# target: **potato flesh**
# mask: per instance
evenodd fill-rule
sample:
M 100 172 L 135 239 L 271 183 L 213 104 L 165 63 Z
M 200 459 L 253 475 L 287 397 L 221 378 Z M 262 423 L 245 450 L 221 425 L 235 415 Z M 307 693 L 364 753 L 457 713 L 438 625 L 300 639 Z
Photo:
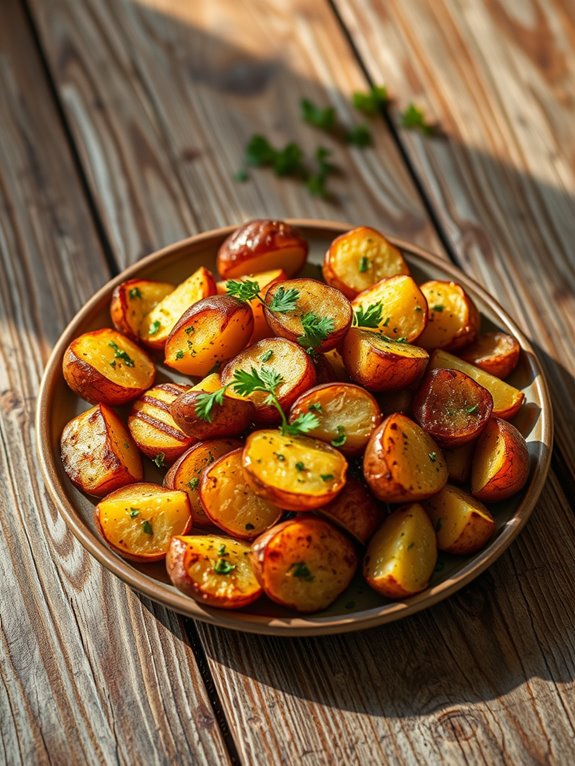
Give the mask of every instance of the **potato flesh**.
M 516 339 L 511 336 L 501 332 L 492 332 L 479 335 L 475 342 L 465 348 L 461 355 L 464 360 L 499 378 L 506 378 L 516 366 L 520 355 L 520 346 Z
M 154 365 L 148 356 L 135 344 L 123 335 L 111 329 L 83 334 L 73 342 L 73 351 L 80 360 L 88 363 L 103 376 L 114 383 L 125 388 L 146 388 L 152 383 L 155 372 Z M 117 355 L 123 353 L 128 355 L 134 366 L 125 359 Z
M 475 457 L 473 464 L 473 480 L 472 485 L 473 491 L 481 490 L 503 467 L 506 455 L 506 446 L 504 437 L 496 426 L 496 421 L 490 421 L 482 436 L 480 451 Z
M 122 318 L 130 330 L 131 336 L 138 337 L 140 327 L 144 318 L 155 306 L 175 289 L 175 284 L 143 280 L 131 280 L 120 287 L 124 296 L 120 298 Z M 123 329 L 118 327 L 119 331 Z
M 226 270 L 226 279 L 234 279 L 248 275 L 276 270 L 282 270 L 288 275 L 292 275 L 298 271 L 302 267 L 305 260 L 305 254 L 300 247 L 287 247 L 274 250 L 270 250 L 269 252 L 254 256 L 239 262 L 231 268 Z
M 194 442 L 193 438 L 185 434 L 176 424 L 169 411 L 169 405 L 187 388 L 174 384 L 162 384 L 149 390 L 134 403 L 129 419 L 129 427 L 131 434 L 142 451 L 149 456 L 153 457 L 160 453 L 168 453 L 170 462 Z
M 211 536 L 185 536 L 181 538 L 188 547 L 186 552 L 184 565 L 187 573 L 200 593 L 222 602 L 232 602 L 239 598 L 244 599 L 260 591 L 260 586 L 253 571 L 250 560 L 250 547 L 244 543 L 227 537 Z M 229 573 L 218 573 L 215 568 L 225 568 L 217 562 L 223 562 L 234 568 Z
M 361 293 L 352 302 L 352 306 L 355 312 L 360 307 L 366 309 L 371 304 L 381 304 L 383 309 L 380 322 L 377 328 L 377 332 L 393 340 L 402 339 L 408 342 L 412 342 L 420 336 L 424 330 L 427 320 L 427 304 L 422 292 L 411 277 L 405 274 L 385 279 Z
M 442 453 L 432 439 L 407 418 L 403 418 L 395 431 L 392 424 L 385 430 L 385 446 L 389 449 L 393 448 L 402 452 L 397 464 L 391 468 L 394 479 L 403 486 L 419 493 L 435 492 L 438 484 L 445 483 L 447 469 Z
M 469 326 L 471 319 L 469 298 L 461 287 L 455 283 L 451 282 L 430 281 L 421 285 L 420 288 L 425 297 L 429 309 L 428 324 L 419 339 L 419 344 L 426 349 L 442 348 L 452 344 L 458 336 L 464 333 Z
M 265 319 L 263 304 L 257 297 L 248 302 L 252 310 L 254 321 L 254 328 L 249 343 L 250 345 L 262 339 L 273 335 Z M 260 294 L 263 299 L 272 285 L 285 281 L 288 277 L 283 269 L 275 269 L 264 273 L 251 274 L 241 277 L 238 281 L 252 281 L 257 283 L 260 289 Z M 226 281 L 218 282 L 218 294 L 227 294 Z
M 437 543 L 439 550 L 455 553 L 460 552 L 466 554 L 477 550 L 484 545 L 493 533 L 495 526 L 493 517 L 482 503 L 461 489 L 452 486 L 446 485 L 440 492 L 425 502 L 425 506 L 437 535 Z M 460 546 L 465 549 L 459 551 Z M 470 539 L 464 540 L 467 535 Z

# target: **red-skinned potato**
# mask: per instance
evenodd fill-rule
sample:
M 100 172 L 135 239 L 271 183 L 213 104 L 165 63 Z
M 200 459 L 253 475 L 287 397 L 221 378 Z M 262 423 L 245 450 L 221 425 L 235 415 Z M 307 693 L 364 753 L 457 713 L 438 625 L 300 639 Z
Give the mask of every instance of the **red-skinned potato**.
M 352 299 L 362 291 L 384 278 L 400 274 L 409 274 L 409 269 L 400 251 L 389 242 L 384 236 L 374 229 L 362 226 L 352 229 L 333 240 L 324 257 L 322 270 L 325 281 L 342 292 L 347 298 Z
M 308 354 L 298 345 L 283 338 L 265 339 L 242 351 L 223 368 L 221 375 L 222 385 L 233 383 L 235 372 L 239 370 L 249 372 L 253 369 L 259 370 L 264 369 L 273 371 L 282 376 L 282 381 L 276 388 L 275 393 L 283 410 L 288 410 L 297 397 L 316 383 L 316 375 L 314 366 Z M 272 425 L 280 422 L 280 417 L 277 410 L 272 404 L 266 403 L 268 393 L 257 391 L 248 396 L 255 406 L 255 419 L 258 424 Z
M 183 374 L 195 376 L 205 376 L 212 370 L 232 358 L 245 347 L 253 332 L 253 315 L 249 305 L 235 297 L 227 296 L 212 296 L 199 301 L 185 311 L 174 327 L 165 344 L 165 364 Z
M 475 446 L 475 442 L 468 442 L 460 446 L 452 448 L 445 448 L 442 450 L 447 465 L 449 481 L 459 484 L 465 484 L 468 480 L 470 475 L 472 458 Z
M 143 478 L 142 462 L 138 451 L 126 427 L 114 411 L 104 405 L 100 404 L 75 417 L 65 425 L 61 438 L 61 457 L 65 472 L 76 487 L 89 495 L 102 496 L 120 487 L 139 481 Z
M 284 337 L 307 348 L 312 348 L 317 352 L 324 352 L 335 348 L 345 335 L 351 325 L 352 317 L 351 304 L 341 292 L 317 280 L 306 278 L 288 280 L 271 287 L 266 293 L 264 310 L 266 321 L 275 335 Z M 297 299 L 286 306 L 285 299 L 291 294 L 297 294 Z M 283 310 L 280 306 L 285 306 L 290 310 Z
M 424 374 L 430 356 L 425 350 L 407 343 L 399 343 L 383 337 L 371 331 L 359 328 L 351 328 L 342 343 L 341 351 L 344 362 L 351 377 L 355 382 L 372 391 L 391 391 L 408 387 Z
M 471 488 L 473 496 L 485 502 L 497 502 L 507 499 L 521 490 L 526 483 L 529 473 L 529 455 L 525 439 L 515 426 L 499 418 L 492 418 L 479 438 L 473 456 L 471 476 Z
M 474 341 L 478 334 L 480 321 L 479 313 L 475 305 L 470 297 L 459 284 L 452 282 L 433 280 L 420 285 L 421 290 L 427 301 L 429 309 L 428 323 L 418 342 L 423 348 L 430 349 L 441 348 L 453 351 L 460 349 Z
M 415 419 L 424 430 L 442 447 L 454 447 L 476 439 L 486 425 L 491 415 L 493 407 L 493 398 L 489 392 L 464 373 L 454 369 L 434 369 L 426 374 L 413 401 L 412 411 Z
M 385 512 L 382 506 L 376 501 L 363 483 L 353 475 L 347 478 L 345 486 L 335 499 L 326 505 L 316 510 L 316 513 L 341 527 L 363 545 L 367 543 L 384 518 Z
M 259 298 L 254 298 L 249 302 L 254 318 L 254 328 L 248 346 L 264 338 L 274 336 L 265 318 L 263 305 Z M 287 275 L 283 269 L 274 269 L 274 270 L 243 276 L 238 281 L 248 281 L 255 282 L 259 285 L 261 298 L 265 299 L 267 292 L 273 285 L 281 283 L 287 279 Z M 227 281 L 222 281 L 217 283 L 218 294 L 227 294 Z
M 288 276 L 296 274 L 304 266 L 308 252 L 308 244 L 296 228 L 285 222 L 277 220 L 253 220 L 241 226 L 223 242 L 219 249 L 217 257 L 217 269 L 223 280 L 234 279 L 242 276 L 275 269 L 283 269 Z
M 186 492 L 191 506 L 194 527 L 206 527 L 211 525 L 211 521 L 206 515 L 201 504 L 199 491 L 202 477 L 205 470 L 223 455 L 242 446 L 241 442 L 236 439 L 216 439 L 197 442 L 174 463 L 166 474 L 163 483 L 166 488 L 180 490 Z
M 194 387 L 179 396 L 171 405 L 170 411 L 177 425 L 187 434 L 199 440 L 238 436 L 245 432 L 253 421 L 255 414 L 255 407 L 251 401 L 238 397 L 230 390 L 222 396 L 221 404 L 215 403 L 207 415 L 200 405 L 207 392 L 198 387 Z M 198 415 L 198 402 L 201 408 Z
M 398 413 L 387 417 L 371 436 L 364 455 L 363 470 L 366 481 L 376 497 L 386 502 L 409 502 L 423 500 L 440 491 L 447 481 L 447 468 L 441 451 L 435 442 L 419 425 L 403 414 Z
M 303 613 L 317 612 L 328 607 L 349 585 L 357 567 L 357 554 L 351 541 L 340 531 L 324 520 L 308 516 L 287 521 L 268 530 L 253 543 L 251 557 L 254 571 L 266 595 L 277 603 Z
M 110 309 L 111 318 L 115 328 L 137 343 L 139 339 L 139 329 L 145 316 L 162 300 L 175 289 L 175 285 L 170 283 L 139 279 L 132 279 L 118 285 L 113 293 Z
M 442 490 L 423 504 L 430 518 L 436 532 L 438 549 L 451 554 L 462 555 L 470 555 L 483 548 L 493 535 L 496 527 L 494 518 L 485 506 L 462 489 L 447 485 Z
M 125 336 L 115 330 L 107 328 L 85 333 L 77 338 L 68 346 L 63 359 L 63 375 L 69 387 L 77 394 L 92 404 L 101 403 L 111 406 L 119 406 L 134 400 L 153 384 L 156 372 L 155 367 L 148 354 Z
M 313 413 L 318 421 L 317 427 L 308 431 L 307 435 L 329 443 L 347 455 L 357 455 L 363 452 L 374 429 L 380 424 L 382 417 L 378 404 L 372 395 L 364 389 L 353 384 L 336 382 L 315 386 L 297 399 L 290 410 L 289 421 L 293 422 L 300 416 L 308 412 Z
M 260 496 L 286 510 L 307 511 L 320 507 L 331 501 L 344 486 L 346 478 L 347 462 L 339 451 L 319 440 L 303 436 L 290 436 L 281 434 L 279 430 L 268 429 L 254 432 L 248 436 L 243 453 L 243 465 L 246 477 L 254 492 Z
M 166 561 L 168 575 L 175 586 L 184 593 L 202 604 L 227 609 L 236 609 L 247 606 L 259 598 L 263 592 L 252 569 L 249 546 L 242 542 L 221 536 L 206 535 L 204 536 L 177 536 L 172 538 Z
M 501 332 L 489 332 L 482 334 L 470 345 L 461 352 L 461 358 L 494 376 L 503 379 L 510 375 L 517 365 L 520 354 L 520 346 L 517 340 L 508 334 Z
M 186 533 L 191 526 L 191 513 L 187 495 L 183 492 L 169 490 L 159 485 L 143 482 L 121 488 L 108 495 L 99 502 L 96 511 L 96 522 L 106 542 L 118 553 L 126 559 L 144 563 L 154 562 L 165 558 L 172 536 Z
M 384 279 L 359 294 L 352 302 L 352 307 L 356 315 L 359 326 L 368 327 L 393 340 L 412 343 L 421 335 L 427 325 L 428 309 L 425 297 L 411 276 L 399 275 Z M 377 307 L 375 316 L 369 307 Z

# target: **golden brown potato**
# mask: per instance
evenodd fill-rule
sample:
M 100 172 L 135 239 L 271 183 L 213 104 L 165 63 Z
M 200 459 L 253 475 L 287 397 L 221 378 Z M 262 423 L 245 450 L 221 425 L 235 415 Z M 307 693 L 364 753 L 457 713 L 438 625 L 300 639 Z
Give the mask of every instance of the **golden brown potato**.
M 342 382 L 350 382 L 350 377 L 340 352 L 338 349 L 333 349 L 318 357 L 323 358 L 329 363 L 335 374 L 335 380 L 338 380 Z
M 162 300 L 175 289 L 175 284 L 141 279 L 132 279 L 122 283 L 115 288 L 112 298 L 110 309 L 111 318 L 115 328 L 134 341 L 139 341 L 139 328 L 145 316 Z
M 170 412 L 170 406 L 185 391 L 187 387 L 173 383 L 164 383 L 151 388 L 134 403 L 128 421 L 128 427 L 133 438 L 141 452 L 154 461 L 158 467 L 163 467 L 172 463 L 185 451 L 192 445 L 195 440 L 180 429 L 175 422 Z
M 174 463 L 164 477 L 164 487 L 185 491 L 189 498 L 192 514 L 194 527 L 205 527 L 211 525 L 211 521 L 206 515 L 201 504 L 199 492 L 201 480 L 204 472 L 208 467 L 223 455 L 242 446 L 241 441 L 234 439 L 220 439 L 197 442 Z
M 442 447 L 454 447 L 476 439 L 486 425 L 491 415 L 493 407 L 493 399 L 489 391 L 461 371 L 450 369 L 436 369 L 428 372 L 414 398 L 412 409 L 414 418 L 425 431 Z
M 447 482 L 447 468 L 441 451 L 432 438 L 407 416 L 398 413 L 387 417 L 371 436 L 364 457 L 363 469 L 364 475 L 373 493 L 381 500 L 388 502 L 408 502 L 426 499 L 440 490 Z
M 529 455 L 525 439 L 515 426 L 499 418 L 492 418 L 479 438 L 473 455 L 471 475 L 471 488 L 473 496 L 486 502 L 497 502 L 508 498 L 520 491 L 526 483 L 529 473 Z
M 384 519 L 385 513 L 384 508 L 376 501 L 363 483 L 357 478 L 349 476 L 343 489 L 336 498 L 326 505 L 316 510 L 317 514 L 333 522 L 345 530 L 364 546 Z
M 337 237 L 331 244 L 324 257 L 323 268 L 323 275 L 326 282 L 339 290 L 350 299 L 382 279 L 399 274 L 409 274 L 409 270 L 401 252 L 388 241 L 384 236 L 374 229 L 362 226 L 351 230 Z
M 429 358 L 427 351 L 411 344 L 393 341 L 368 330 L 357 328 L 351 328 L 344 339 L 341 349 L 343 360 L 352 379 L 357 383 L 372 391 L 391 391 L 407 387 L 416 381 L 425 371 Z
M 367 550 L 364 561 L 364 576 L 369 585 L 380 594 L 391 599 L 401 599 L 415 595 L 427 587 L 437 562 L 437 548 L 436 537 L 431 521 L 422 506 L 418 502 L 394 510 L 384 522 L 372 538 Z
M 520 354 L 520 346 L 517 340 L 508 334 L 501 332 L 489 332 L 482 334 L 470 345 L 461 352 L 461 358 L 494 376 L 502 379 L 510 375 L 517 365 Z
M 319 422 L 317 427 L 308 431 L 307 435 L 329 443 L 347 455 L 357 455 L 363 452 L 374 429 L 380 424 L 382 417 L 378 404 L 372 395 L 361 387 L 348 383 L 328 383 L 316 386 L 300 396 L 292 406 L 289 417 L 290 423 L 309 411 L 314 414 Z
M 204 376 L 239 353 L 246 345 L 253 333 L 253 315 L 249 304 L 234 297 L 217 295 L 203 299 L 187 309 L 174 326 L 165 344 L 165 364 L 183 374 L 195 376 Z
M 424 332 L 428 318 L 428 306 L 424 296 L 412 277 L 405 275 L 398 275 L 381 280 L 361 293 L 351 302 L 358 326 L 370 328 L 391 339 L 412 343 Z
M 139 327 L 139 334 L 142 342 L 155 349 L 161 350 L 176 323 L 187 309 L 200 300 L 216 294 L 217 290 L 215 279 L 209 270 L 204 267 L 200 267 L 190 277 L 180 284 L 145 315 Z
M 261 596 L 263 591 L 256 578 L 251 565 L 249 545 L 227 537 L 208 535 L 210 536 L 178 536 L 172 538 L 166 561 L 167 572 L 173 584 L 184 593 L 202 604 L 227 609 L 237 609 L 249 605 Z
M 225 240 L 218 251 L 217 260 L 217 270 L 224 280 L 275 269 L 283 269 L 288 276 L 292 276 L 298 272 L 306 262 L 308 251 L 308 244 L 296 228 L 285 222 L 276 220 L 252 220 L 241 226 Z
M 249 302 L 254 318 L 254 329 L 248 344 L 249 345 L 268 337 L 272 337 L 273 333 L 270 328 L 265 318 L 263 302 L 258 298 L 254 298 Z M 255 282 L 259 285 L 261 298 L 264 299 L 269 288 L 286 280 L 288 276 L 283 269 L 274 269 L 274 270 L 263 272 L 258 274 L 248 275 L 240 278 L 240 281 L 250 281 Z M 222 281 L 217 283 L 218 294 L 228 294 L 227 281 Z
M 64 469 L 72 482 L 80 489 L 90 495 L 103 496 L 112 491 L 128 484 L 141 481 L 143 474 L 142 462 L 137 449 L 126 427 L 114 411 L 101 404 L 99 404 L 69 421 L 64 428 L 61 437 L 61 456 Z
M 172 536 L 186 533 L 191 525 L 191 516 L 189 503 L 186 493 L 179 491 L 171 491 L 159 485 L 142 482 L 118 489 L 101 500 L 96 509 L 96 521 L 105 540 L 116 552 L 126 559 L 146 563 L 157 561 L 165 558 Z
M 457 555 L 470 555 L 483 548 L 493 535 L 496 527 L 494 518 L 485 506 L 479 501 L 461 489 L 446 484 L 442 490 L 424 503 L 424 507 L 428 513 L 436 533 L 438 550 Z
M 463 484 L 467 482 L 470 476 L 472 456 L 475 446 L 475 442 L 469 442 L 458 447 L 443 449 L 443 453 L 446 463 L 448 471 L 449 481 L 459 484 Z
M 194 387 L 179 396 L 170 406 L 170 411 L 177 425 L 187 434 L 199 440 L 223 437 L 231 437 L 240 435 L 246 431 L 254 419 L 255 413 L 255 408 L 252 402 L 234 395 L 230 388 L 227 393 L 222 395 L 221 403 L 215 403 L 208 413 L 205 408 L 205 396 L 207 392 L 199 390 Z
M 325 609 L 349 586 L 357 567 L 357 556 L 353 544 L 340 531 L 324 520 L 308 516 L 287 521 L 268 530 L 253 543 L 251 557 L 254 570 L 267 596 L 277 603 L 300 612 L 310 613 Z
M 101 403 L 113 406 L 118 406 L 134 400 L 153 384 L 156 372 L 155 366 L 149 356 L 134 343 L 116 330 L 106 328 L 85 333 L 77 338 L 68 346 L 63 359 L 63 375 L 69 387 L 77 394 L 92 404 Z
M 247 438 L 243 455 L 243 465 L 247 480 L 256 494 L 286 510 L 305 511 L 320 507 L 332 500 L 343 487 L 346 479 L 347 463 L 339 451 L 321 441 L 303 436 L 290 436 L 281 434 L 279 430 L 262 430 L 251 433 Z
M 284 511 L 254 493 L 244 475 L 242 460 L 243 448 L 239 448 L 222 456 L 204 471 L 200 486 L 200 500 L 206 516 L 220 529 L 236 538 L 252 540 L 278 521 Z
M 275 393 L 283 410 L 287 411 L 300 394 L 314 385 L 316 381 L 316 374 L 313 364 L 308 355 L 300 346 L 283 338 L 269 338 L 258 342 L 241 352 L 224 367 L 221 374 L 222 385 L 232 384 L 236 371 L 267 370 L 272 371 L 281 376 L 281 381 L 277 387 Z M 259 390 L 250 394 L 248 398 L 255 404 L 255 419 L 258 424 L 277 424 L 281 419 L 275 407 L 267 402 L 268 394 Z
M 435 369 L 439 368 L 459 370 L 463 372 L 489 391 L 493 399 L 493 415 L 505 419 L 511 419 L 521 407 L 525 399 L 525 395 L 519 390 L 498 378 L 471 364 L 453 355 L 438 349 L 431 356 L 428 369 Z
M 341 292 L 317 280 L 306 278 L 288 280 L 280 284 L 274 285 L 267 291 L 264 310 L 266 321 L 275 335 L 284 337 L 316 352 L 324 352 L 335 348 L 345 335 L 351 325 L 352 315 L 351 304 Z
M 461 286 L 453 282 L 433 280 L 420 285 L 429 307 L 429 314 L 428 323 L 423 333 L 418 340 L 419 345 L 427 349 L 441 348 L 454 351 L 460 349 L 474 341 L 478 334 L 480 321 L 479 313 L 473 302 Z

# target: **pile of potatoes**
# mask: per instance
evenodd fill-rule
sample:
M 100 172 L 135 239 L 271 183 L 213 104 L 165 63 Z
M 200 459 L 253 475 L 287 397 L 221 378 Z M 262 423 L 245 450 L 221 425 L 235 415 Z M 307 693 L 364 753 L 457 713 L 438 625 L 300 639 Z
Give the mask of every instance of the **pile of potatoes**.
M 241 226 L 220 246 L 216 264 L 222 282 L 202 266 L 180 285 L 140 279 L 127 280 L 115 289 L 111 305 L 112 327 L 89 332 L 72 341 L 63 358 L 63 375 L 71 389 L 94 406 L 67 423 L 61 437 L 62 462 L 69 479 L 85 493 L 99 497 L 95 518 L 105 540 L 121 557 L 142 563 L 164 560 L 173 585 L 203 604 L 225 608 L 241 608 L 263 596 L 300 613 L 325 609 L 348 587 L 362 558 L 364 578 L 373 589 L 387 598 L 407 598 L 426 588 L 437 564 L 438 551 L 469 556 L 484 546 L 495 532 L 495 519 L 484 503 L 496 503 L 520 491 L 529 476 L 529 459 L 524 437 L 509 421 L 524 403 L 523 393 L 503 380 L 516 366 L 520 352 L 518 341 L 502 332 L 480 333 L 480 316 L 473 302 L 459 283 L 433 280 L 417 285 L 400 251 L 373 229 L 361 226 L 337 237 L 324 255 L 323 281 L 295 276 L 307 262 L 308 244 L 294 227 L 281 221 L 259 220 Z M 172 381 L 155 383 L 158 354 L 165 368 L 193 378 L 187 386 Z M 143 456 L 165 470 L 163 485 L 143 481 Z M 257 373 L 270 381 L 271 389 L 237 390 L 236 381 Z M 238 297 L 237 282 L 255 283 L 260 293 L 247 299 Z

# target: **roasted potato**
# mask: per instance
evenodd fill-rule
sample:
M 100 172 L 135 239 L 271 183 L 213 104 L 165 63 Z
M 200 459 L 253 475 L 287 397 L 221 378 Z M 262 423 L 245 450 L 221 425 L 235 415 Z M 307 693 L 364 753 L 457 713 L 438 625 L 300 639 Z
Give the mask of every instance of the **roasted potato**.
M 458 370 L 463 372 L 489 391 L 493 399 L 493 415 L 505 419 L 509 419 L 517 413 L 525 399 L 525 395 L 519 390 L 507 383 L 477 367 L 457 357 L 442 350 L 435 350 L 431 356 L 429 364 L 429 369 L 441 368 Z
M 447 481 L 447 468 L 441 451 L 435 442 L 419 425 L 403 414 L 397 413 L 387 417 L 372 435 L 365 451 L 363 466 L 364 475 L 373 493 L 381 500 L 388 502 L 407 502 L 423 500 L 440 491 Z
M 171 464 L 185 451 L 192 445 L 195 439 L 183 432 L 175 422 L 170 412 L 171 404 L 185 391 L 187 387 L 173 383 L 164 383 L 151 388 L 134 403 L 128 421 L 128 426 L 132 436 L 142 453 L 153 460 L 160 467 Z
M 525 439 L 515 426 L 499 418 L 492 418 L 479 438 L 473 456 L 471 475 L 471 488 L 473 496 L 485 502 L 496 502 L 504 500 L 519 492 L 526 483 L 529 473 L 529 455 Z
M 323 358 L 329 363 L 335 374 L 335 380 L 338 380 L 342 382 L 350 382 L 350 377 L 340 352 L 338 349 L 333 349 L 318 357 Z
M 491 415 L 493 407 L 493 399 L 488 390 L 461 371 L 450 369 L 434 369 L 427 373 L 413 401 L 412 411 L 415 419 L 424 430 L 431 435 L 441 447 L 454 447 L 476 439 L 486 425 Z
M 143 470 L 140 455 L 126 427 L 114 411 L 101 403 L 70 420 L 64 428 L 61 437 L 61 458 L 65 472 L 73 483 L 84 492 L 91 495 L 102 496 L 125 485 L 140 481 L 143 477 Z
M 391 339 L 412 343 L 420 336 L 426 327 L 428 315 L 428 306 L 423 294 L 411 276 L 405 275 L 398 275 L 381 280 L 358 295 L 351 303 L 359 326 L 370 328 Z
M 322 507 L 315 510 L 317 514 L 333 522 L 353 536 L 360 544 L 365 545 L 379 526 L 385 515 L 383 507 L 376 501 L 363 483 L 354 476 L 349 476 L 344 487 L 334 500 Z
M 316 386 L 300 396 L 292 406 L 289 419 L 292 423 L 299 417 L 308 412 L 314 413 L 318 421 L 317 427 L 308 431 L 307 435 L 329 443 L 347 455 L 357 455 L 362 453 L 374 429 L 380 424 L 382 417 L 378 404 L 372 395 L 364 389 L 354 384 L 336 382 Z
M 479 313 L 473 301 L 460 285 L 454 282 L 432 280 L 421 285 L 421 290 L 427 301 L 429 309 L 428 323 L 424 331 L 418 340 L 418 344 L 427 349 L 441 348 L 454 351 L 460 349 L 474 341 L 478 334 L 480 321 Z
M 364 559 L 363 572 L 367 583 L 377 592 L 390 599 L 400 599 L 415 595 L 427 587 L 437 562 L 437 547 L 435 531 L 429 518 L 422 506 L 416 502 L 397 509 L 391 513 L 371 539 Z
M 145 316 L 162 300 L 175 289 L 175 285 L 170 283 L 139 279 L 132 279 L 118 285 L 113 293 L 110 309 L 111 318 L 115 328 L 134 341 L 139 341 L 139 329 Z
M 372 391 L 391 391 L 407 387 L 416 381 L 425 371 L 429 358 L 427 351 L 411 344 L 393 341 L 368 330 L 354 327 L 349 330 L 341 346 L 343 360 L 351 378 L 357 383 Z
M 449 481 L 459 484 L 463 484 L 467 482 L 470 476 L 472 456 L 475 446 L 475 442 L 468 442 L 460 446 L 452 448 L 443 449 L 443 454 L 447 465 Z
M 324 520 L 308 516 L 287 521 L 268 530 L 252 544 L 251 558 L 254 571 L 266 595 L 275 602 L 299 612 L 316 612 L 326 608 L 349 586 L 357 567 L 357 555 L 352 542 L 340 531 Z
M 204 376 L 232 358 L 245 347 L 253 332 L 253 315 L 249 304 L 234 297 L 217 295 L 200 300 L 184 312 L 173 328 L 165 344 L 165 364 L 184 374 L 194 376 Z
M 236 371 L 270 370 L 281 376 L 281 381 L 276 388 L 275 393 L 283 410 L 287 411 L 299 395 L 314 385 L 316 381 L 315 369 L 309 355 L 298 345 L 283 338 L 269 338 L 258 342 L 241 352 L 224 367 L 221 374 L 222 385 L 232 384 Z M 256 405 L 255 421 L 260 424 L 278 424 L 280 417 L 275 407 L 268 402 L 268 393 L 256 391 L 247 397 Z
M 126 559 L 146 563 L 157 561 L 165 558 L 171 539 L 174 535 L 186 534 L 192 523 L 189 501 L 185 492 L 169 490 L 159 485 L 142 482 L 118 489 L 105 497 L 96 507 L 96 521 L 105 540 L 116 552 Z
M 223 280 L 238 278 L 245 275 L 282 268 L 289 277 L 300 271 L 307 259 L 308 245 L 296 228 L 285 222 L 276 220 L 253 220 L 241 226 L 223 242 L 219 249 L 217 257 L 217 269 Z
M 263 302 L 258 298 L 254 298 L 249 302 L 254 318 L 254 329 L 248 345 L 250 345 L 262 339 L 273 336 L 273 334 L 265 318 Z M 258 274 L 248 275 L 240 278 L 240 281 L 250 281 L 255 282 L 259 285 L 261 298 L 264 299 L 270 287 L 286 280 L 288 276 L 283 269 L 275 269 Z M 217 283 L 218 294 L 228 294 L 227 281 L 222 281 Z
M 225 454 L 242 446 L 241 441 L 234 439 L 219 439 L 199 442 L 195 444 L 188 450 L 174 463 L 166 474 L 163 483 L 166 488 L 181 490 L 187 493 L 190 503 L 194 527 L 205 527 L 211 525 L 211 521 L 206 515 L 201 504 L 199 492 L 201 480 L 204 472 L 211 464 Z
M 508 334 L 501 332 L 489 332 L 482 334 L 470 345 L 461 352 L 461 358 L 494 376 L 502 379 L 510 375 L 517 365 L 520 354 L 520 346 L 517 340 Z
M 319 440 L 303 436 L 285 436 L 278 430 L 260 430 L 248 435 L 243 454 L 243 465 L 247 479 L 256 494 L 286 510 L 305 511 L 320 507 L 332 500 L 343 487 L 346 479 L 347 463 L 339 451 Z
M 337 237 L 331 244 L 324 257 L 323 266 L 323 275 L 326 282 L 339 290 L 347 297 L 351 299 L 377 282 L 384 278 L 400 274 L 409 274 L 409 269 L 400 251 L 395 247 L 379 232 L 369 227 L 357 227 Z
M 335 348 L 345 335 L 351 325 L 352 317 L 351 304 L 341 292 L 317 280 L 306 278 L 288 280 L 280 284 L 273 285 L 266 293 L 264 310 L 266 321 L 273 332 L 277 335 L 319 352 L 325 352 Z
M 483 548 L 493 535 L 496 527 L 494 518 L 483 504 L 463 490 L 446 484 L 442 490 L 424 503 L 425 508 L 436 531 L 438 550 L 457 555 L 470 555 Z
M 316 376 L 316 384 L 332 383 L 338 381 L 339 377 L 331 363 L 328 360 L 324 354 L 317 354 L 313 360 Z
M 249 605 L 261 596 L 263 591 L 252 569 L 249 545 L 227 537 L 211 536 L 177 536 L 172 538 L 166 561 L 167 571 L 171 581 L 178 589 L 202 604 L 227 609 L 237 609 Z
M 190 277 L 180 284 L 145 315 L 139 327 L 139 334 L 143 343 L 155 349 L 161 350 L 176 323 L 187 309 L 200 300 L 216 294 L 217 290 L 215 280 L 211 272 L 204 267 L 200 267 Z
M 134 400 L 152 385 L 155 379 L 156 369 L 148 354 L 125 336 L 113 329 L 106 328 L 85 333 L 77 338 L 68 346 L 63 359 L 63 375 L 68 385 L 75 393 L 92 404 L 101 403 L 113 406 L 122 405 Z
M 210 392 L 203 390 L 204 381 L 181 394 L 170 406 L 170 411 L 177 425 L 187 434 L 199 440 L 211 439 L 221 437 L 232 437 L 240 435 L 245 432 L 252 422 L 255 416 L 255 406 L 251 401 L 239 397 L 230 389 L 222 395 L 221 403 L 215 402 L 208 413 L 205 407 L 205 395 Z M 220 378 L 216 373 L 215 378 Z

